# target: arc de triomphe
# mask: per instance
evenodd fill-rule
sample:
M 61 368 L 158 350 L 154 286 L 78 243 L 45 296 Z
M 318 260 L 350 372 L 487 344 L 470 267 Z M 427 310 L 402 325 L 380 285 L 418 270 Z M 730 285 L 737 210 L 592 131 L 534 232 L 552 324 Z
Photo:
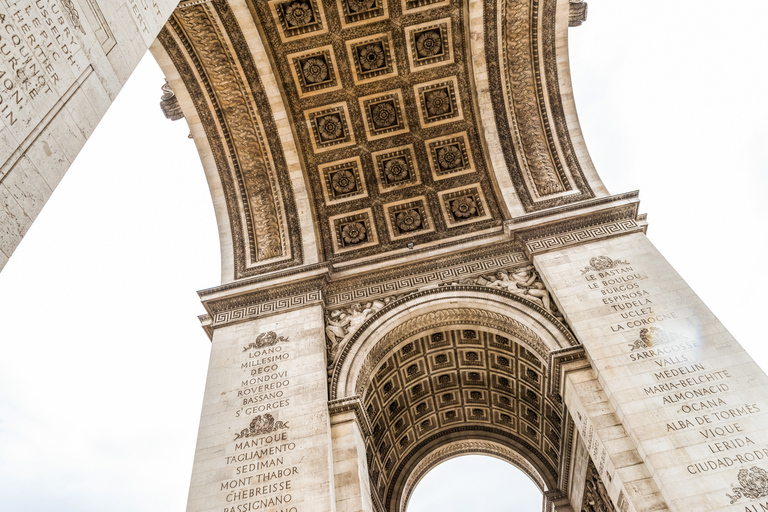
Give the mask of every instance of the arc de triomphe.
M 403 512 L 417 481 L 438 463 L 462 453 L 489 454 L 506 460 L 530 476 L 544 493 L 544 511 L 768 511 L 768 450 L 766 376 L 647 239 L 636 192 L 610 196 L 593 167 L 578 125 L 569 77 L 568 30 L 586 19 L 586 3 L 572 0 L 187 0 L 180 3 L 158 0 L 10 0 L 0 6 L 0 267 L 4 264 L 148 47 L 169 79 L 162 106 L 169 118 L 185 117 L 204 166 L 218 222 L 222 259 L 222 285 L 200 292 L 206 312 L 200 319 L 213 344 L 188 505 L 188 512 L 309 511 Z

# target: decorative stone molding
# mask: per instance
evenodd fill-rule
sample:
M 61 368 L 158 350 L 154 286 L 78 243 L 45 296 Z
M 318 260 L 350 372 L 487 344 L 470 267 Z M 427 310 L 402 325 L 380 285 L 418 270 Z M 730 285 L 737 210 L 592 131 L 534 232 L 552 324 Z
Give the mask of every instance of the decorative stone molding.
M 465 438 L 478 438 L 495 435 L 501 435 L 508 445 L 509 442 L 516 444 L 529 453 L 536 453 L 536 448 L 521 437 L 509 433 L 497 428 L 481 426 L 468 426 L 457 427 L 439 433 L 412 447 L 407 455 L 393 472 L 392 476 L 390 479 L 392 483 L 397 482 L 403 472 L 407 470 L 413 456 L 426 446 L 435 442 L 437 438 L 444 436 L 453 436 Z M 388 485 L 384 502 L 387 510 L 391 510 L 396 495 L 394 485 Z M 541 462 L 546 469 L 554 476 L 556 470 L 547 461 L 543 460 Z M 535 481 L 539 481 L 538 477 Z M 403 510 L 399 508 L 395 510 Z
M 396 296 L 390 296 L 380 300 L 375 300 L 365 304 L 357 303 L 351 306 L 329 311 L 325 318 L 325 325 L 327 358 L 330 374 L 332 370 L 338 355 L 338 350 L 346 341 L 352 337 L 365 322 L 369 318 L 385 307 L 389 303 L 393 302 L 407 294 Z
M 526 243 L 526 248 L 529 253 L 533 254 L 561 248 L 567 246 L 629 233 L 644 231 L 645 228 L 632 219 L 613 222 L 598 225 L 562 234 L 534 240 Z
M 172 121 L 175 121 L 184 118 L 184 114 L 182 111 L 178 101 L 167 79 L 161 87 L 163 93 L 161 97 L 160 106 L 163 113 L 166 118 Z
M 530 12 L 538 7 L 538 2 L 508 0 L 502 4 L 505 8 L 503 15 L 504 61 L 508 77 L 506 94 L 514 116 L 510 121 L 513 126 L 511 132 L 517 136 L 517 144 L 523 149 L 524 159 L 522 165 L 531 184 L 534 197 L 541 197 L 566 191 L 572 188 L 559 165 L 556 152 L 549 146 L 540 115 L 545 115 L 540 110 L 532 62 L 532 50 L 530 44 L 530 18 L 536 19 L 536 12 Z
M 638 232 L 644 232 L 647 226 L 642 217 L 636 214 L 640 203 L 634 202 L 580 216 L 569 218 L 531 228 L 518 230 L 514 232 L 515 239 L 523 243 L 526 252 L 529 256 L 587 242 Z
M 558 396 L 562 401 L 562 368 L 563 364 L 579 361 L 583 361 L 588 368 L 589 365 L 583 345 L 568 347 L 550 353 L 548 369 L 548 379 L 549 386 L 548 393 L 553 396 Z
M 582 0 L 571 0 L 569 4 L 569 27 L 576 27 L 581 26 L 583 22 L 587 21 L 588 8 L 588 4 Z
M 246 188 L 246 194 L 251 204 L 251 213 L 256 243 L 256 252 L 250 257 L 257 261 L 268 260 L 286 255 L 288 249 L 281 220 L 285 215 L 277 198 L 278 191 L 274 189 L 274 171 L 271 167 L 263 133 L 248 100 L 249 96 L 239 72 L 234 65 L 235 60 L 230 53 L 207 9 L 203 4 L 177 11 L 176 15 L 195 48 L 215 94 L 220 102 L 221 109 L 231 130 L 232 146 L 238 157 Z
M 289 296 L 253 304 L 253 305 L 241 307 L 219 312 L 213 317 L 214 327 L 218 327 L 225 324 L 266 316 L 304 307 L 311 304 L 322 302 L 322 293 L 319 289 L 301 294 Z
M 493 275 L 480 276 L 476 278 L 464 278 L 454 282 L 444 283 L 454 285 L 474 285 L 497 289 L 504 290 L 543 307 L 559 320 L 565 322 L 552 300 L 548 291 L 532 264 L 508 269 L 500 269 Z
M 373 370 L 381 361 L 383 356 L 404 340 L 428 329 L 463 324 L 499 330 L 521 341 L 526 346 L 537 353 L 542 359 L 546 360 L 549 349 L 538 334 L 520 322 L 505 315 L 477 308 L 450 308 L 433 311 L 406 320 L 382 337 L 375 347 L 366 357 L 355 385 L 355 393 L 362 393 L 362 388 Z M 367 326 L 381 314 L 383 308 L 378 313 L 370 316 L 353 335 L 347 338 L 339 351 L 333 371 L 331 385 L 331 397 L 336 396 L 341 359 L 346 357 L 351 347 Z M 399 305 L 420 294 L 415 294 L 391 303 L 390 308 Z M 525 300 L 505 292 L 498 292 L 509 298 L 513 297 L 521 302 Z M 428 290 L 427 293 L 433 293 L 438 290 Z M 574 340 L 570 334 L 570 340 Z
M 453 257 L 448 257 L 438 262 L 427 261 L 405 269 L 398 269 L 385 272 L 378 275 L 368 275 L 366 279 L 355 278 L 337 281 L 329 284 L 326 300 L 326 304 L 330 307 L 369 301 L 379 297 L 384 297 L 425 288 L 447 282 L 453 282 L 461 279 L 474 277 L 529 261 L 523 252 L 516 251 L 512 245 L 497 247 L 491 250 L 461 254 Z
M 501 150 L 514 186 L 526 211 L 536 211 L 593 198 L 594 194 L 582 170 L 571 141 L 559 88 L 557 47 L 555 39 L 557 2 L 548 0 L 484 0 L 485 53 L 488 64 L 490 93 L 493 103 Z
M 328 404 L 329 411 L 332 416 L 336 414 L 349 411 L 353 411 L 364 436 L 370 436 L 372 433 L 372 429 L 370 421 L 364 409 L 360 396 L 355 395 L 350 397 L 343 398 L 329 401 Z
M 536 333 L 518 321 L 501 314 L 474 308 L 449 308 L 434 311 L 407 320 L 385 335 L 379 342 L 376 348 L 367 355 L 357 381 L 355 393 L 361 393 L 360 387 L 385 352 L 405 339 L 427 329 L 459 324 L 475 325 L 499 330 L 519 339 L 546 360 L 550 350 Z M 447 288 L 432 288 L 413 293 L 392 301 L 374 313 L 368 316 L 351 336 L 342 330 L 334 334 L 334 340 L 338 339 L 338 346 L 332 350 L 334 357 L 328 360 L 330 377 L 330 398 L 337 396 L 341 367 L 351 348 L 357 341 L 362 333 L 375 321 L 390 310 L 400 306 L 410 300 L 429 295 L 444 292 Z M 454 286 L 451 291 L 460 292 L 470 291 L 490 293 L 514 302 L 521 303 L 547 318 L 555 329 L 572 345 L 577 345 L 577 341 L 568 327 L 563 324 L 547 310 L 533 302 L 503 290 L 493 288 L 473 286 Z
M 323 298 L 324 277 L 319 277 L 287 285 L 272 287 L 224 299 L 204 301 L 204 305 L 212 321 L 209 328 L 212 330 L 221 326 L 294 310 L 316 304 L 322 304 Z

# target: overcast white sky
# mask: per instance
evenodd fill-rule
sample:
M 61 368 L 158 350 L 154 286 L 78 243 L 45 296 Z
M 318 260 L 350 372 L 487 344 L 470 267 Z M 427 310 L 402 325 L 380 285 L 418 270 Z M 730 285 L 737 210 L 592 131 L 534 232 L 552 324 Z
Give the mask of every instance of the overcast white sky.
M 210 344 L 195 317 L 203 311 L 194 291 L 219 284 L 219 257 L 214 215 L 204 177 L 185 123 L 165 121 L 158 106 L 162 76 L 151 58 L 146 57 L 0 276 L 0 324 L 2 331 L 0 363 L 0 510 L 16 512 L 176 511 L 185 507 Z M 614 2 L 591 0 L 588 22 L 571 31 L 571 61 L 576 100 L 585 137 L 596 167 L 612 193 L 641 189 L 642 211 L 649 213 L 649 237 L 765 369 L 768 356 L 761 322 L 768 274 L 762 260 L 766 244 L 764 200 L 768 171 L 764 150 L 768 138 L 766 97 L 768 41 L 764 27 L 768 6 L 758 0 Z M 516 483 L 499 462 L 460 458 L 426 476 L 408 512 L 483 510 L 487 512 L 538 512 L 539 503 L 524 505 Z M 460 490 L 471 504 L 447 493 L 445 489 Z

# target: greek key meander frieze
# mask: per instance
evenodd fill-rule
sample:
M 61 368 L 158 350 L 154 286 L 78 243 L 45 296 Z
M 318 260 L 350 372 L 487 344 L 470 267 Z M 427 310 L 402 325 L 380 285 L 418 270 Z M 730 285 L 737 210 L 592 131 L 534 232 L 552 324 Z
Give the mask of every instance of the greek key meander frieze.
M 564 247 L 578 243 L 605 238 L 621 234 L 625 234 L 644 230 L 643 226 L 633 219 L 627 219 L 625 220 L 612 222 L 552 236 L 531 240 L 525 242 L 526 248 L 530 254 Z
M 226 324 L 232 322 L 245 320 L 287 311 L 322 302 L 322 292 L 319 290 L 312 290 L 302 294 L 278 298 L 271 300 L 263 301 L 250 305 L 224 311 L 217 313 L 213 316 L 213 322 L 215 326 Z
M 326 299 L 326 306 L 331 307 L 366 301 L 376 298 L 394 295 L 408 291 L 418 290 L 427 286 L 477 276 L 481 274 L 528 261 L 524 253 L 520 252 L 511 252 L 500 255 L 454 265 L 433 269 L 413 275 L 408 275 L 375 283 L 360 284 L 343 281 L 338 284 L 330 283 Z

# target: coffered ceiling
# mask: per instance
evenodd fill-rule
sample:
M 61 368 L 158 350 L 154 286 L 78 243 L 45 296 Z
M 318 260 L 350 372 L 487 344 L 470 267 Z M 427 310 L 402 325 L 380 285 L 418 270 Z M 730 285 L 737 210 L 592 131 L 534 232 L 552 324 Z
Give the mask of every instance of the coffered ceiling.
M 231 252 L 234 279 L 302 264 L 329 260 L 346 266 L 374 262 L 411 247 L 442 247 L 500 233 L 502 223 L 518 214 L 552 208 L 594 197 L 603 187 L 582 170 L 582 160 L 591 169 L 585 150 L 579 159 L 571 137 L 576 116 L 569 121 L 565 113 L 572 105 L 560 95 L 569 82 L 557 79 L 564 65 L 558 60 L 557 35 L 568 22 L 568 2 L 549 0 L 258 0 L 182 1 L 159 38 L 167 58 L 159 58 L 177 91 L 191 124 L 210 177 L 221 180 L 223 201 L 215 203 L 230 233 L 222 229 L 223 246 Z

